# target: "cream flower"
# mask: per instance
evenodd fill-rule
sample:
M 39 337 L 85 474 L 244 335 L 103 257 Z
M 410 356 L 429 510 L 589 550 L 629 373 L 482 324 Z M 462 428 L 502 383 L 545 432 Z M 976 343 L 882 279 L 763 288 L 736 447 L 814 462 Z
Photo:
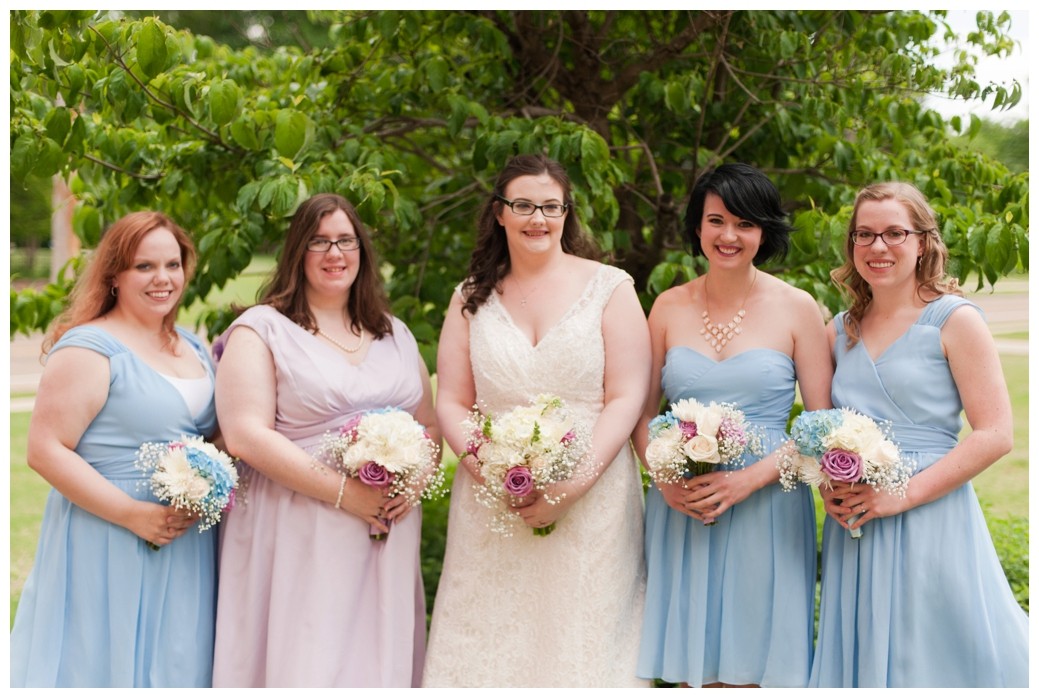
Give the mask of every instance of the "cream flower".
M 690 460 L 700 463 L 718 463 L 721 461 L 719 452 L 717 439 L 713 436 L 706 434 L 700 433 L 686 442 L 682 447 L 682 451 Z

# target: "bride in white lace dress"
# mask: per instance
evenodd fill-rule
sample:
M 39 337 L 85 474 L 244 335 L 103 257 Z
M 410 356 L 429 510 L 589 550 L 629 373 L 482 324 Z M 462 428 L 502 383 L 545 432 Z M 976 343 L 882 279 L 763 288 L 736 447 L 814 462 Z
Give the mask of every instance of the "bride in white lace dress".
M 628 440 L 648 389 L 650 354 L 647 325 L 630 277 L 621 270 L 582 258 L 595 252 L 573 214 L 569 179 L 559 164 L 542 156 L 518 156 L 505 167 L 480 217 L 480 229 L 467 280 L 455 295 L 447 314 L 439 344 L 437 413 L 447 441 L 457 454 L 466 450 L 462 422 L 474 404 L 497 415 L 543 392 L 563 397 L 592 435 L 591 462 L 597 464 L 594 477 L 553 486 L 566 497 L 554 506 L 541 497 L 516 510 L 528 527 L 557 526 L 543 538 L 523 529 L 506 538 L 488 529 L 493 512 L 474 498 L 475 458 L 467 455 L 460 462 L 452 492 L 445 560 L 435 602 L 424 676 L 425 686 L 646 686 L 635 676 L 645 584 L 641 483 Z

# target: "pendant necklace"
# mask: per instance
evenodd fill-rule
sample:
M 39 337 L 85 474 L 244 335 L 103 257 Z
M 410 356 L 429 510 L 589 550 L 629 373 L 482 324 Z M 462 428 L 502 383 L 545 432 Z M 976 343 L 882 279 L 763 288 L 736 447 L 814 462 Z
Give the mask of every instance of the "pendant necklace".
M 523 292 L 522 288 L 517 280 L 515 276 L 513 276 L 512 279 L 520 295 L 520 301 L 521 307 L 526 307 L 527 303 L 527 298 L 538 289 L 536 285 L 532 288 L 526 293 Z
M 326 339 L 344 352 L 352 354 L 357 352 L 361 347 L 365 339 L 365 331 L 362 326 L 357 345 L 352 348 L 346 346 L 318 328 L 317 333 Z
M 746 313 L 744 307 L 756 281 L 758 272 L 755 268 L 755 274 L 738 311 L 728 323 L 712 323 L 709 314 L 709 303 L 707 282 L 706 277 L 704 283 L 704 293 L 705 309 L 702 314 L 703 327 L 699 331 L 704 340 L 714 348 L 716 353 L 720 353 L 727 344 L 731 340 L 742 331 L 740 326 Z

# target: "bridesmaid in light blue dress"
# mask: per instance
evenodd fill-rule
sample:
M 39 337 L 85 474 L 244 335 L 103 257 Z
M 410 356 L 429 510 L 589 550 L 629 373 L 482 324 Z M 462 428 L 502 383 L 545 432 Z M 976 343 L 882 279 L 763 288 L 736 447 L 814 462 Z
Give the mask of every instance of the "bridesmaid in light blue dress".
M 639 676 L 695 686 L 748 686 L 797 687 L 806 685 L 811 665 L 816 558 L 814 503 L 809 487 L 785 493 L 779 484 L 774 452 L 786 439 L 785 431 L 798 384 L 807 409 L 829 408 L 830 372 L 822 314 L 812 297 L 754 266 L 786 252 L 790 230 L 776 188 L 766 176 L 750 166 L 723 165 L 699 178 L 691 195 L 686 222 L 694 254 L 703 254 L 710 264 L 707 274 L 660 294 L 649 317 L 653 348 L 653 383 L 643 415 L 633 437 L 644 463 L 649 421 L 662 410 L 661 393 L 669 404 L 683 398 L 734 403 L 763 437 L 764 454 L 747 454 L 742 462 L 676 485 L 652 486 L 646 500 L 647 596 L 638 669 Z
M 1028 685 L 1028 618 L 1015 600 L 999 563 L 970 479 L 1008 452 L 1012 445 L 1012 414 L 997 350 L 978 308 L 963 298 L 944 274 L 947 255 L 934 215 L 921 193 L 909 184 L 891 183 L 868 186 L 857 197 L 846 249 L 848 260 L 833 276 L 848 291 L 853 305 L 830 324 L 830 338 L 836 363 L 832 394 L 834 406 L 854 408 L 876 419 L 891 422 L 892 436 L 915 469 L 904 499 L 861 485 L 821 490 L 829 515 L 824 525 L 819 635 L 810 685 L 820 687 L 1023 687 Z M 960 443 L 961 410 L 965 411 L 973 431 Z M 851 516 L 860 515 L 851 526 L 863 530 L 861 539 L 852 539 L 846 530 Z
M 77 285 L 69 311 L 52 326 L 44 347 L 48 355 L 29 429 L 28 463 L 54 486 L 47 498 L 34 566 L 22 592 L 11 636 L 11 686 L 18 687 L 203 687 L 210 686 L 215 612 L 215 528 L 200 534 L 194 519 L 156 502 L 134 460 L 141 443 L 211 435 L 216 430 L 212 368 L 199 338 L 172 325 L 196 256 L 188 235 L 162 214 L 142 211 L 122 218 L 105 234 L 90 266 Z M 153 551 L 147 541 L 162 546 Z

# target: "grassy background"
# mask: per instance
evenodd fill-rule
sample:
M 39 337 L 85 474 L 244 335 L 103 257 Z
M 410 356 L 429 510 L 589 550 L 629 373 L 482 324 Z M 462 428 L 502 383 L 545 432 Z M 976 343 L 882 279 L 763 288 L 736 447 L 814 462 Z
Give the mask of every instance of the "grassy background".
M 1015 446 L 1012 452 L 974 479 L 974 484 L 986 513 L 996 547 L 1019 601 L 1028 608 L 1028 546 L 1029 485 L 1028 472 L 1029 419 L 1028 378 L 1028 356 L 1005 354 L 1001 358 L 1013 405 Z M 50 487 L 45 481 L 29 469 L 25 460 L 26 438 L 30 413 L 11 413 L 10 524 L 10 605 L 12 622 L 19 595 L 32 565 L 44 502 Z M 448 503 L 448 498 L 425 504 L 422 549 L 422 568 L 426 586 L 427 604 L 431 609 L 444 549 Z M 273 264 L 273 258 L 257 258 L 245 273 L 222 289 L 213 292 L 206 304 L 253 304 L 257 290 Z M 192 328 L 203 306 L 197 303 L 181 311 L 180 323 Z M 1010 332 L 996 334 L 998 339 L 1027 339 L 1028 334 L 1015 329 Z M 449 455 L 444 458 L 450 474 L 454 474 L 455 458 Z M 819 505 L 818 518 L 820 526 L 824 515 Z

